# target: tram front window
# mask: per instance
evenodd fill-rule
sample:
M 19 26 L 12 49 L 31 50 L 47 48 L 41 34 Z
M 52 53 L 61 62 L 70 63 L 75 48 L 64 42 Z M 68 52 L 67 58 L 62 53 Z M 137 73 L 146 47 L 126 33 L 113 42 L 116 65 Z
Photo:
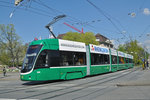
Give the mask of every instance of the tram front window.
M 29 47 L 27 51 L 26 56 L 27 57 L 25 57 L 23 65 L 21 71 L 22 73 L 29 72 L 32 68 L 36 58 L 42 46 L 43 45 L 33 45 L 29 46 Z

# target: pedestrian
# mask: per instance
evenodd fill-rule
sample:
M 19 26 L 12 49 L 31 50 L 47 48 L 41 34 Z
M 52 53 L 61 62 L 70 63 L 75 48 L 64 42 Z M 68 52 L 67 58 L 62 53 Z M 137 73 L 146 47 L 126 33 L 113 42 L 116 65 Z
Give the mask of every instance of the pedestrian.
M 3 76 L 6 76 L 6 68 L 4 66 L 3 71 Z
M 144 71 L 146 67 L 145 63 L 145 60 L 143 60 L 143 62 L 142 67 Z
M 147 64 L 147 69 L 149 69 L 149 64 L 147 60 L 146 66 Z

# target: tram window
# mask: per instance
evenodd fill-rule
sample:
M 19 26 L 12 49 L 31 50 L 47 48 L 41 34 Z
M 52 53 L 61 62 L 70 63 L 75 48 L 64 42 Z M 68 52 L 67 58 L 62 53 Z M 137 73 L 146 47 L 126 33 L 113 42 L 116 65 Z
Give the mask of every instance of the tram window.
M 109 64 L 109 55 L 100 54 L 96 54 L 92 53 L 91 56 L 91 64 L 94 65 L 107 64 Z
M 117 56 L 112 56 L 112 64 L 117 64 Z
M 39 68 L 48 67 L 48 55 L 46 51 L 42 51 L 38 57 L 37 62 L 36 60 L 35 68 Z
M 129 59 L 129 63 L 132 63 L 132 59 Z
M 73 54 L 74 53 L 70 52 L 61 51 L 60 54 L 61 58 L 60 56 L 61 61 L 60 64 L 62 66 L 73 66 Z
M 61 51 L 61 65 L 64 66 L 75 66 L 86 65 L 86 54 L 85 53 L 75 52 L 71 52 Z
M 49 50 L 48 53 L 48 60 L 49 58 L 48 63 L 49 67 L 55 67 L 60 66 L 60 54 L 58 50 Z
M 109 64 L 109 55 L 104 55 L 104 62 L 105 64 Z
M 74 55 L 74 65 L 78 66 L 81 65 L 86 65 L 86 59 L 85 61 L 86 57 L 85 53 L 81 53 L 75 52 L 77 53 L 74 53 L 73 57 Z
M 129 63 L 128 58 L 125 58 L 126 63 Z
M 124 58 L 123 57 L 119 57 L 119 62 L 120 64 L 124 64 L 125 62 L 124 63 Z
M 36 62 L 35 68 L 45 68 L 50 67 L 65 66 L 77 66 L 86 65 L 86 53 L 76 52 L 63 51 L 53 50 L 45 50 L 41 52 Z

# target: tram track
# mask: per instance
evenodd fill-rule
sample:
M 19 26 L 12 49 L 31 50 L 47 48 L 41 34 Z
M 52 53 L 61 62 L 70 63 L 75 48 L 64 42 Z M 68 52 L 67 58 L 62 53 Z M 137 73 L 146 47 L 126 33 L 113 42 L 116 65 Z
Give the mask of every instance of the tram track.
M 26 97 L 20 98 L 21 99 L 31 98 L 36 97 L 41 95 L 45 95 L 51 93 L 55 93 L 55 95 L 45 98 L 42 99 L 52 99 L 53 98 L 62 96 L 68 94 L 80 91 L 89 87 L 90 87 L 102 84 L 107 82 L 112 81 L 114 80 L 125 76 L 128 75 L 133 72 L 137 70 L 133 70 L 129 72 L 128 73 L 129 70 L 124 71 L 127 73 L 125 74 L 120 75 L 120 73 L 114 74 L 116 75 L 111 75 L 110 77 L 110 75 L 106 77 L 96 80 L 93 80 L 89 82 L 75 85 L 73 86 L 67 87 L 60 89 L 55 90 L 47 92 L 40 93 Z M 63 92 L 64 91 L 68 90 L 66 89 L 71 89 L 72 88 L 79 88 L 71 91 Z M 61 91 L 64 93 L 59 93 L 59 94 L 56 92 L 60 92 Z
M 81 88 L 78 90 L 72 91 L 72 93 L 75 92 L 82 90 L 87 87 L 92 85 L 90 85 L 91 83 L 94 84 L 96 82 L 104 80 L 108 78 L 117 76 L 121 74 L 123 72 L 121 71 L 117 72 L 119 73 L 111 73 L 111 74 L 109 73 L 104 75 L 108 75 L 107 76 L 103 78 L 97 79 L 91 80 L 93 81 L 86 82 L 72 86 L 67 87 L 60 89 L 55 90 L 47 92 L 40 93 L 36 94 L 32 94 L 31 96 L 22 97 L 19 99 L 23 99 L 36 97 L 40 95 L 43 95 L 51 93 L 58 93 L 56 92 L 61 91 L 77 87 L 81 87 L 86 85 L 84 84 L 89 84 L 89 85 L 83 88 Z M 36 84 L 36 86 L 30 85 L 27 87 L 28 86 L 21 88 L 20 86 L 16 87 L 15 86 L 15 91 L 14 88 L 10 89 L 11 88 L 6 89 L 9 91 L 1 91 L 0 94 L 4 95 L 3 94 L 15 93 L 24 91 L 28 90 L 30 90 L 28 91 L 33 90 L 37 88 L 40 88 L 49 86 L 53 86 L 58 85 L 63 83 L 67 83 L 69 84 L 73 82 L 74 81 L 80 81 L 80 80 L 80 79 L 76 79 L 78 80 L 63 81 L 58 81 L 57 83 L 57 80 L 55 84 L 55 82 L 51 83 L 47 82 L 49 83 L 45 83 L 48 84 L 43 86 L 44 83 L 41 85 Z M 130 71 L 130 73 L 134 72 L 136 70 L 132 69 L 130 70 L 124 70 L 123 74 L 124 73 L 125 73 L 129 71 Z M 61 96 L 66 94 L 70 92 L 69 90 L 69 92 L 61 94 L 60 94 Z M 82 78 L 81 81 L 82 79 L 87 79 L 92 77 L 87 77 L 86 78 Z M 57 95 L 55 96 L 50 97 L 52 98 L 58 97 Z M 97 76 L 95 76 L 91 78 L 93 78 L 98 76 L 99 78 L 99 76 L 98 74 Z M 99 75 L 101 76 L 103 75 Z
M 37 88 L 38 86 L 38 88 L 41 87 L 43 87 L 51 85 L 46 82 L 45 84 L 48 84 L 43 86 L 43 85 L 37 85 L 37 83 L 35 87 L 35 85 L 33 86 L 34 85 L 30 86 L 32 85 L 28 85 L 29 87 L 26 86 L 24 87 L 19 86 L 19 87 L 14 87 L 10 89 L 9 87 L 7 88 L 11 91 L 1 92 L 0 93 L 1 94 L 3 94 L 8 93 L 21 91 L 31 89 Z M 5 89 L 6 91 L 6 87 L 2 87 Z M 54 84 L 52 85 L 54 85 L 58 84 L 56 83 Z M 54 82 L 56 82 L 55 80 Z M 44 84 L 44 82 L 42 83 Z M 15 88 L 15 90 L 13 89 Z M 11 90 L 12 89 L 14 90 Z
M 45 100 L 50 99 L 56 98 L 54 97 L 59 97 L 64 95 L 69 94 L 80 91 L 84 89 L 88 89 L 86 88 L 90 87 L 103 84 L 104 83 L 109 82 L 114 80 L 125 76 L 131 73 L 130 71 L 129 73 L 121 75 L 117 77 L 113 78 L 110 77 L 110 79 L 103 79 L 103 81 L 101 82 L 96 83 L 97 84 L 93 84 L 87 85 L 86 83 L 86 86 L 84 86 L 79 89 L 77 89 L 63 93 L 62 93 L 52 96 L 46 98 L 42 98 Z M 96 82 L 92 82 L 94 83 Z M 116 75 L 115 74 L 115 76 L 116 76 Z M 113 77 L 114 77 L 114 76 L 113 75 Z M 89 83 L 88 82 L 88 84 L 89 84 Z M 101 90 L 101 89 L 100 88 L 100 90 Z M 102 90 L 103 90 L 103 89 L 102 88 Z
M 111 87 L 104 87 L 106 88 L 99 89 L 86 94 L 84 94 L 84 95 L 73 98 L 70 100 L 78 100 L 78 99 L 82 100 L 82 98 L 86 98 L 85 97 L 89 99 L 87 100 L 91 100 L 96 98 L 106 93 L 107 91 L 107 93 L 113 91 L 117 89 L 115 88 L 108 89 Z M 98 92 L 102 92 L 96 96 L 90 97 L 96 93 L 100 93 Z

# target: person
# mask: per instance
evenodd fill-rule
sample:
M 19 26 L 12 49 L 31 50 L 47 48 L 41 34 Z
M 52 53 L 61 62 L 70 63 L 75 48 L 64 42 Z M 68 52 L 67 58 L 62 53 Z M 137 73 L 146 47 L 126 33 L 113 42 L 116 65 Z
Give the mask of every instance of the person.
M 146 67 L 145 63 L 145 60 L 143 60 L 143 62 L 142 67 L 144 71 Z
M 3 71 L 3 75 L 6 76 L 6 68 L 4 66 Z
M 145 66 L 143 62 L 142 67 L 143 71 L 144 70 L 144 66 Z
M 147 68 L 148 69 L 149 69 L 149 65 L 148 61 L 146 62 Z

